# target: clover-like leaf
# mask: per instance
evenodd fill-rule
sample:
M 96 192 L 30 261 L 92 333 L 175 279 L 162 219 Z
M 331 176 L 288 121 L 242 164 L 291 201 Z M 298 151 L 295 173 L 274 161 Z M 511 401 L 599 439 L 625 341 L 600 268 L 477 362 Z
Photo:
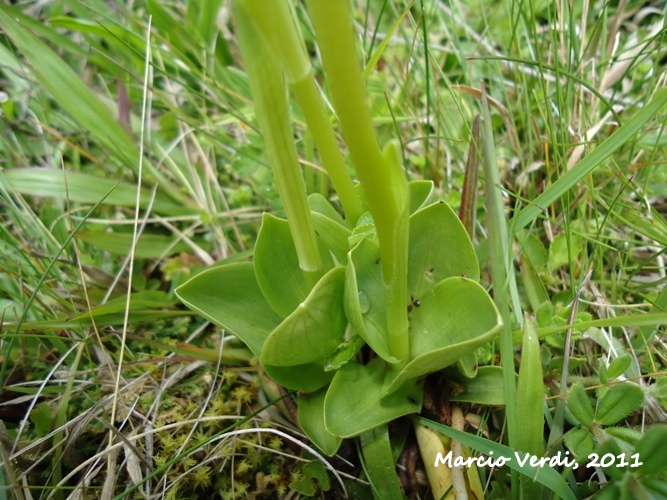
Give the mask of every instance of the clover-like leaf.
M 198 274 L 177 289 L 175 293 L 185 305 L 215 323 L 229 330 L 242 340 L 256 356 L 260 355 L 265 340 L 282 320 L 274 311 L 264 297 L 258 285 L 252 263 L 243 262 L 215 267 Z
M 570 451 L 579 459 L 583 459 L 589 456 L 593 451 L 595 447 L 595 443 L 593 435 L 588 429 L 578 427 L 570 430 L 564 436 L 565 443 Z
M 465 276 L 475 281 L 479 280 L 479 266 L 473 246 L 465 229 L 458 217 L 447 204 L 442 202 L 433 204 L 414 213 L 410 218 L 409 261 L 408 276 L 408 288 L 411 295 L 416 298 L 421 298 L 423 293 L 444 279 L 455 276 Z
M 499 313 L 490 297 L 480 285 L 470 279 L 462 278 L 449 278 L 442 281 L 422 295 L 419 307 L 415 307 L 411 314 L 411 322 L 409 335 L 411 360 L 396 377 L 388 389 L 391 392 L 398 389 L 409 380 L 415 380 L 423 376 L 445 368 L 492 339 L 501 329 L 502 321 Z
M 621 376 L 630 366 L 632 362 L 632 357 L 628 354 L 624 354 L 616 358 L 612 361 L 607 369 L 607 377 L 612 379 Z
M 375 357 L 366 366 L 351 362 L 341 367 L 336 373 L 326 394 L 324 410 L 326 427 L 334 435 L 345 438 L 355 436 L 405 415 L 419 411 L 422 405 L 423 389 L 421 385 L 414 382 L 409 382 L 390 394 L 386 395 L 388 386 L 393 378 L 393 372 L 381 358 Z
M 275 366 L 290 366 L 318 362 L 329 356 L 344 340 L 344 335 L 347 324 L 343 303 L 345 268 L 339 266 L 327 273 L 315 286 L 304 302 L 300 303 L 292 313 L 266 339 L 260 358 L 263 364 Z
M 667 448 L 665 444 L 667 441 L 667 426 L 663 425 L 656 425 L 647 429 L 641 440 L 639 441 L 635 450 L 639 455 L 639 461 L 644 463 L 638 469 L 638 473 L 642 475 L 664 473 L 667 469 Z
M 603 426 L 613 425 L 638 409 L 644 403 L 644 393 L 641 387 L 629 382 L 624 383 L 611 386 L 600 399 L 598 405 L 595 418 L 596 422 Z
M 590 403 L 583 386 L 581 383 L 574 383 L 570 389 L 568 395 L 568 408 L 574 417 L 585 427 L 590 427 L 594 419 L 593 409 Z

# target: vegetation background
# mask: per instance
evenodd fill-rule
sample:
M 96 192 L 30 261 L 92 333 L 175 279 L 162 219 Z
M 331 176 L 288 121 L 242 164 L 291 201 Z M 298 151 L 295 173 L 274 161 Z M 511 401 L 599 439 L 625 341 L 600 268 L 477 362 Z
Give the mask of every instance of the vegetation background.
M 282 208 L 267 160 L 235 39 L 232 6 L 228 0 L 162 1 L 49 0 L 13 2 L 0 3 L 0 445 L 2 498 L 114 497 L 139 484 L 132 496 L 187 498 L 342 495 L 339 477 L 352 497 L 368 491 L 358 450 L 349 442 L 332 461 L 334 475 L 293 439 L 306 443 L 295 424 L 292 404 L 281 389 L 262 376 L 255 359 L 235 338 L 182 307 L 172 292 L 190 276 L 221 261 L 250 259 L 262 212 L 281 214 Z M 433 179 L 439 196 L 456 209 L 460 206 L 473 119 L 479 112 L 482 80 L 491 96 L 493 127 L 508 219 L 545 191 L 555 200 L 532 218 L 514 242 L 517 268 L 523 309 L 537 316 L 547 405 L 566 394 L 560 377 L 567 366 L 567 387 L 581 382 L 584 400 L 598 411 L 605 389 L 628 379 L 642 390 L 640 399 L 607 423 L 632 451 L 648 425 L 665 422 L 667 395 L 665 324 L 667 317 L 665 250 L 667 246 L 667 110 L 654 101 L 656 116 L 621 138 L 569 190 L 553 184 L 647 105 L 667 80 L 666 5 L 660 1 L 578 2 L 522 1 L 354 0 L 353 5 L 367 79 L 377 130 L 382 139 L 399 138 L 409 179 Z M 609 480 L 626 492 L 645 490 L 658 499 L 667 456 L 653 449 L 659 468 L 639 476 L 587 471 L 567 478 L 579 496 L 592 495 Z M 309 191 L 332 195 L 311 138 L 294 106 L 296 138 Z M 464 406 L 474 432 L 502 442 L 504 412 L 492 403 Z M 409 438 L 398 466 L 407 495 L 428 497 L 422 464 Z M 488 263 L 484 191 L 480 188 L 473 236 L 483 269 Z M 507 471 L 482 471 L 487 497 L 504 497 L 509 484 Z M 597 447 L 581 418 L 569 412 L 564 431 Z M 316 70 L 320 70 L 308 17 L 299 2 L 297 11 Z M 499 364 L 494 345 L 479 354 L 481 365 Z M 574 321 L 580 325 L 566 333 L 545 334 Z M 664 426 L 648 445 L 664 442 Z

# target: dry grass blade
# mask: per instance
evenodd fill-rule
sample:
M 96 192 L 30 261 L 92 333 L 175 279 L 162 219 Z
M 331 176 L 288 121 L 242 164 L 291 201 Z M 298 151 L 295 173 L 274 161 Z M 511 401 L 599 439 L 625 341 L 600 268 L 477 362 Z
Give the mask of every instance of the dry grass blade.
M 141 190 L 143 167 L 143 154 L 144 134 L 147 112 L 149 79 L 151 66 L 150 33 L 151 20 L 149 19 L 146 48 L 142 114 L 141 143 L 139 158 L 134 227 L 133 239 L 129 255 L 127 300 L 123 325 L 120 350 L 115 383 L 114 396 L 111 412 L 110 425 L 113 429 L 116 421 L 117 406 L 120 393 L 120 387 L 127 336 L 132 292 L 132 282 L 134 271 L 134 260 L 139 234 L 139 219 L 141 200 Z M 112 482 L 115 475 L 115 468 L 116 454 L 110 454 L 108 459 L 107 476 L 103 493 L 103 499 L 114 490 Z M 110 430 L 109 437 L 109 446 L 113 445 L 114 435 Z

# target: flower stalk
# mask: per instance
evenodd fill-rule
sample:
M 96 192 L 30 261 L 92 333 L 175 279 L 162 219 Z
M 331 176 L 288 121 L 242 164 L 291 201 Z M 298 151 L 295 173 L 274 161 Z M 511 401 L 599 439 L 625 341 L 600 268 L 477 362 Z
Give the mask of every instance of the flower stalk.
M 283 77 L 282 66 L 275 58 L 270 46 L 270 42 L 257 27 L 252 19 L 245 0 L 236 0 L 237 29 L 240 49 L 249 79 L 255 105 L 257 119 L 266 142 L 267 150 L 295 245 L 300 267 L 303 272 L 307 285 L 311 289 L 323 275 L 323 267 L 311 216 L 306 197 L 306 187 L 299 163 L 291 125 L 287 93 Z
M 288 0 L 271 1 L 259 0 L 245 0 L 248 12 L 269 41 L 276 55 L 282 62 L 286 78 L 303 113 L 318 149 L 323 164 L 339 197 L 347 218 L 353 227 L 362 213 L 362 206 L 346 164 L 340 150 L 314 77 L 313 69 L 307 54 L 294 16 Z
M 343 135 L 363 189 L 367 204 L 373 217 L 380 245 L 388 331 L 388 344 L 392 355 L 406 363 L 409 357 L 407 306 L 408 301 L 407 280 L 409 190 L 398 155 L 398 147 L 391 143 L 383 153 L 380 149 L 373 125 L 360 63 L 357 56 L 355 35 L 347 1 L 307 0 L 333 103 L 340 122 Z

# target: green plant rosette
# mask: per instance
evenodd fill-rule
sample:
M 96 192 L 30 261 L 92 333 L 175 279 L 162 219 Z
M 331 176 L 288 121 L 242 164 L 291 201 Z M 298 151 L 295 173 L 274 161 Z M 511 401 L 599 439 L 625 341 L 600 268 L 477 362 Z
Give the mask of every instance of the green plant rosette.
M 323 197 L 311 197 L 310 204 L 325 274 L 309 292 L 303 276 L 287 221 L 265 214 L 257 242 L 253 263 L 224 264 L 198 274 L 176 290 L 177 295 L 187 306 L 234 334 L 252 350 L 270 376 L 285 387 L 302 392 L 298 399 L 300 424 L 310 439 L 327 454 L 335 453 L 342 439 L 359 435 L 402 416 L 421 411 L 423 388 L 421 382 L 426 375 L 455 364 L 468 378 L 476 373 L 475 351 L 498 334 L 502 324 L 499 313 L 489 295 L 478 283 L 479 267 L 471 241 L 455 213 L 443 202 L 425 205 L 432 191 L 422 182 L 409 186 L 422 200 L 412 204 L 409 245 L 408 290 L 405 306 L 408 310 L 410 357 L 402 364 L 391 355 L 387 343 L 387 324 L 379 247 L 370 215 L 362 216 L 355 228 L 350 229 Z M 359 351 L 365 343 L 375 353 L 367 363 L 360 362 Z

